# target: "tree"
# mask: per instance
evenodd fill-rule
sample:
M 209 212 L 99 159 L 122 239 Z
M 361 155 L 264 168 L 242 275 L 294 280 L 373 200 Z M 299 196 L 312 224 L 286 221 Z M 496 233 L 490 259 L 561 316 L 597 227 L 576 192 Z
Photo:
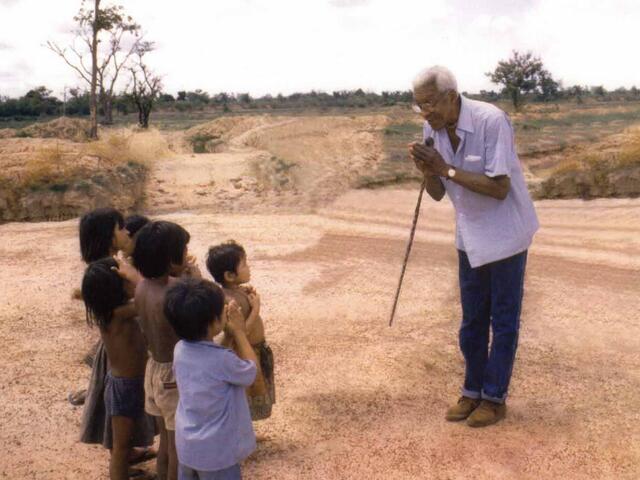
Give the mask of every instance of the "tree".
M 606 89 L 601 85 L 597 86 L 595 86 L 591 87 L 591 91 L 593 95 L 600 97 L 600 99 L 604 99 L 607 93 Z
M 121 71 L 127 64 L 131 56 L 135 51 L 141 39 L 140 26 L 133 21 L 132 17 L 124 14 L 122 6 L 113 6 L 102 10 L 101 14 L 103 18 L 104 29 L 109 35 L 108 45 L 103 58 L 97 69 L 98 78 L 99 98 L 103 111 L 105 124 L 113 124 L 113 109 L 114 93 Z M 130 45 L 125 48 L 127 41 Z
M 148 128 L 150 114 L 157 99 L 162 89 L 162 85 L 161 78 L 155 74 L 144 62 L 144 56 L 155 48 L 152 42 L 143 41 L 139 43 L 135 53 L 135 61 L 133 65 L 128 68 L 131 74 L 131 97 L 138 110 L 139 126 L 144 129 Z
M 516 110 L 520 109 L 524 101 L 523 96 L 536 89 L 539 85 L 541 72 L 545 72 L 542 61 L 538 57 L 534 57 L 530 51 L 523 54 L 513 50 L 511 59 L 504 61 L 499 61 L 498 65 L 494 71 L 486 73 L 493 83 L 499 84 L 503 85 L 503 93 L 509 96 Z
M 125 14 L 122 6 L 114 6 L 100 7 L 101 0 L 94 0 L 94 9 L 85 9 L 86 0 L 82 0 L 82 4 L 78 13 L 74 18 L 77 24 L 72 43 L 68 48 L 63 48 L 51 41 L 47 42 L 47 46 L 79 74 L 82 79 L 89 84 L 91 127 L 90 137 L 97 138 L 97 103 L 99 98 L 105 118 L 105 123 L 113 123 L 112 110 L 115 88 L 122 70 L 128 62 L 140 41 L 140 26 L 133 21 L 132 17 Z M 99 49 L 101 41 L 99 37 L 101 32 L 107 32 L 109 36 L 104 48 Z M 90 68 L 85 61 L 89 55 L 91 59 Z
M 569 96 L 576 98 L 576 103 L 580 104 L 584 102 L 583 97 L 586 91 L 586 89 L 585 88 L 580 86 L 581 85 L 575 85 L 572 87 L 568 89 Z
M 560 90 L 561 86 L 560 83 L 554 80 L 551 75 L 548 71 L 543 69 L 540 73 L 538 81 L 538 87 L 539 91 L 538 96 L 539 99 L 545 102 L 558 99 L 560 96 Z

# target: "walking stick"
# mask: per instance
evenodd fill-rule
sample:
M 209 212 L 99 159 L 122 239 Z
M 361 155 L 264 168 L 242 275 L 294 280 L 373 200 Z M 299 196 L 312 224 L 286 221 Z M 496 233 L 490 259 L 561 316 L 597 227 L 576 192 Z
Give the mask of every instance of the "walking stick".
M 403 280 L 405 273 L 415 234 L 418 219 L 420 211 L 423 194 L 426 188 L 427 182 L 427 177 L 425 176 L 420 188 L 420 192 L 418 198 L 414 214 L 412 226 L 406 250 L 399 281 L 395 296 L 389 323 L 389 327 L 392 326 L 398 302 Z M 433 146 L 433 138 L 427 138 L 425 142 L 426 146 Z

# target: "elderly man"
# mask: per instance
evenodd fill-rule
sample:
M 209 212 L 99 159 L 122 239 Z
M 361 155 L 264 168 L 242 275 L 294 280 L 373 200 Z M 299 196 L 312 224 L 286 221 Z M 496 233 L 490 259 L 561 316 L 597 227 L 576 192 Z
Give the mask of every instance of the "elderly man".
M 416 111 L 424 118 L 424 143 L 413 143 L 408 148 L 416 165 L 427 178 L 427 193 L 438 202 L 447 193 L 455 208 L 456 220 L 456 247 L 458 251 L 462 317 L 459 340 L 466 367 L 462 394 L 457 403 L 446 411 L 446 419 L 450 421 L 466 420 L 469 426 L 478 427 L 489 425 L 501 420 L 506 414 L 506 399 L 517 347 L 527 250 L 539 225 L 533 204 L 528 193 L 515 148 L 513 130 L 508 116 L 498 108 L 490 104 L 465 98 L 457 92 L 457 83 L 451 72 L 445 68 L 436 66 L 425 70 L 416 77 L 413 87 Z M 492 331 L 492 341 L 489 349 L 490 327 Z M 429 146 L 428 138 L 433 138 L 433 147 Z

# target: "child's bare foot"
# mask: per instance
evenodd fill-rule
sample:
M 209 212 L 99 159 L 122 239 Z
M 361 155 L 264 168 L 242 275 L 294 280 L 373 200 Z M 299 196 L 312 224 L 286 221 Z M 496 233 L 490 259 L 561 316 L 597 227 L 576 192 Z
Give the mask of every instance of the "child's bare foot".
M 147 447 L 135 447 L 131 449 L 128 461 L 130 465 L 134 465 L 145 462 L 152 459 L 157 457 L 157 452 L 153 448 Z
M 84 404 L 85 402 L 87 392 L 86 388 L 82 390 L 77 391 L 73 392 L 70 392 L 67 398 L 70 404 L 74 406 L 79 406 Z
M 158 477 L 155 473 L 146 471 L 141 469 L 134 468 L 130 468 L 128 474 L 129 478 L 137 480 L 157 480 Z

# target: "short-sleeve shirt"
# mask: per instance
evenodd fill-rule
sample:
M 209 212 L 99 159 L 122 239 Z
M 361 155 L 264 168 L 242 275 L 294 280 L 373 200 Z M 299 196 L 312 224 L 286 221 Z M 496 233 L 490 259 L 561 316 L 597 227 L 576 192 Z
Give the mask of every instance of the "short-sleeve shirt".
M 505 175 L 510 177 L 510 189 L 506 199 L 500 200 L 477 193 L 465 188 L 451 180 L 442 179 L 448 196 L 454 205 L 456 216 L 456 247 L 466 253 L 473 268 L 510 257 L 527 249 L 539 225 L 534 206 L 527 189 L 520 163 L 516 153 L 513 128 L 506 113 L 489 103 L 472 100 L 460 95 L 461 105 L 456 132 L 461 141 L 455 154 L 445 128 L 435 131 L 425 121 L 423 132 L 424 138 L 433 137 L 435 147 L 447 163 L 455 168 L 492 177 Z
M 181 340 L 175 346 L 173 365 L 180 397 L 176 413 L 176 427 L 175 434 L 176 448 L 179 462 L 195 470 L 212 471 L 224 469 L 234 465 L 245 458 L 255 450 L 256 442 L 245 392 L 245 388 L 254 382 L 256 374 L 256 364 L 252 361 L 242 360 L 232 351 L 208 341 L 193 342 Z

